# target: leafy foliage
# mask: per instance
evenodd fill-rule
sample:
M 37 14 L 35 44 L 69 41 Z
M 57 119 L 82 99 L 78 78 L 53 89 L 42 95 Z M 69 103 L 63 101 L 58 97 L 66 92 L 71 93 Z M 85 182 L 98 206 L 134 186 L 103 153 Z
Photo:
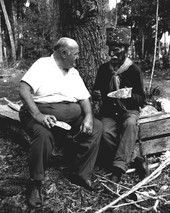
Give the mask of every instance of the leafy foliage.
M 155 22 L 156 16 L 155 18 L 156 8 L 156 0 L 151 1 L 149 0 L 123 0 L 119 3 L 118 18 L 118 25 L 129 26 L 131 26 L 132 32 L 132 39 L 134 39 L 135 43 L 136 50 L 138 53 L 140 57 L 141 55 L 141 49 L 142 37 L 144 34 L 145 42 L 145 52 L 152 54 L 154 49 L 155 26 Z M 169 1 L 167 0 L 160 0 L 159 3 L 159 19 L 158 38 L 160 39 L 163 33 L 167 31 L 170 33 L 170 8 Z
M 6 7 L 13 30 L 18 57 L 20 50 L 20 46 L 24 48 L 24 53 L 22 57 L 27 58 L 27 57 L 35 59 L 41 56 L 47 55 L 51 53 L 51 44 L 53 40 L 54 33 L 57 23 L 55 23 L 53 15 L 57 16 L 54 10 L 54 0 L 30 0 L 30 7 L 25 7 L 26 0 L 5 0 Z M 141 50 L 143 35 L 145 39 L 145 53 L 149 54 L 153 54 L 154 43 L 156 0 L 151 1 L 149 0 L 121 0 L 118 6 L 118 25 L 130 26 L 132 30 L 132 37 L 135 42 L 136 53 L 141 57 Z M 97 1 L 92 1 L 90 0 L 85 2 L 78 0 L 76 1 L 66 1 L 61 3 L 63 11 L 61 20 L 67 19 L 68 24 L 72 21 L 76 26 L 78 25 L 82 26 L 88 20 L 98 16 L 100 11 L 97 11 Z M 169 0 L 159 0 L 159 27 L 158 38 L 160 38 L 165 31 L 170 32 L 170 5 Z M 10 55 L 10 45 L 8 31 L 2 14 L 2 29 L 4 42 L 7 48 L 7 54 Z M 111 22 L 115 19 L 115 12 L 114 10 L 109 14 L 112 18 Z M 107 14 L 103 13 L 103 17 L 107 18 Z M 75 4 L 77 6 L 73 9 Z M 68 32 L 62 32 L 65 34 Z
M 37 2 L 31 4 L 29 8 L 26 9 L 25 15 L 23 21 L 23 37 L 24 53 L 24 57 L 27 58 L 40 58 L 38 57 L 49 55 L 51 52 L 52 32 L 52 16 L 51 9 L 52 9 L 50 4 L 46 4 L 45 1 L 41 1 L 41 5 L 36 3 Z
M 15 38 L 15 42 L 16 50 L 18 58 L 20 57 L 36 59 L 42 56 L 50 55 L 51 51 L 51 45 L 53 33 L 53 0 L 45 1 L 47 0 L 34 1 L 36 0 L 30 0 L 30 6 L 28 7 L 25 6 L 26 0 L 23 1 L 19 0 L 5 0 L 5 4 L 12 27 L 13 33 Z M 7 51 L 7 56 L 9 60 L 11 54 L 11 50 L 8 32 L 5 21 L 2 14 L 2 24 L 3 40 L 3 44 Z

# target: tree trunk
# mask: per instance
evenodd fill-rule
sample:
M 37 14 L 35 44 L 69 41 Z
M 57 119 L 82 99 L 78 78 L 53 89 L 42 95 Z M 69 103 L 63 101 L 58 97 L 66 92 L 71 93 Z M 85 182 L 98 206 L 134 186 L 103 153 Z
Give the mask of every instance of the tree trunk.
M 2 39 L 2 35 L 1 22 L 1 13 L 0 16 L 0 68 L 2 66 L 3 60 L 3 50 Z
M 116 1 L 116 9 L 115 22 L 115 28 L 117 26 L 118 16 L 118 11 L 117 0 Z
M 18 27 L 21 25 L 18 23 L 17 16 L 17 11 L 16 11 L 17 9 L 15 4 L 14 3 L 13 1 L 11 4 L 12 8 L 11 12 L 12 16 L 12 20 L 11 23 L 13 24 L 11 24 L 13 28 L 13 32 L 12 34 L 14 39 L 13 39 L 15 42 L 15 46 L 14 44 L 15 48 L 15 51 L 16 53 L 19 47 L 18 44 L 19 46 L 19 34 Z
M 106 11 L 106 7 L 108 7 L 108 0 L 103 0 L 99 1 L 95 0 L 90 0 L 86 1 L 80 0 L 54 0 L 55 19 L 54 38 L 58 39 L 59 37 L 64 36 L 70 37 L 76 40 L 80 47 L 80 57 L 77 63 L 77 67 L 80 73 L 83 78 L 88 89 L 91 90 L 96 74 L 98 68 L 100 64 L 104 62 L 107 58 L 107 46 L 105 45 L 106 41 L 105 16 Z
M 142 59 L 143 59 L 145 54 L 144 49 L 145 41 L 145 37 L 142 29 Z
M 149 92 L 150 92 L 152 84 L 153 77 L 154 73 L 156 60 L 157 46 L 157 42 L 158 38 L 157 40 L 158 34 L 158 26 L 159 12 L 158 14 L 159 10 L 159 0 L 157 0 L 156 16 L 156 24 L 155 37 L 155 41 L 154 56 L 152 68 L 151 77 L 149 84 Z
M 8 15 L 6 9 L 4 2 L 4 0 L 0 0 L 0 2 L 2 9 L 5 20 L 7 27 L 9 35 L 11 46 L 12 53 L 12 57 L 15 62 L 16 59 L 16 53 L 14 39 L 11 26 Z

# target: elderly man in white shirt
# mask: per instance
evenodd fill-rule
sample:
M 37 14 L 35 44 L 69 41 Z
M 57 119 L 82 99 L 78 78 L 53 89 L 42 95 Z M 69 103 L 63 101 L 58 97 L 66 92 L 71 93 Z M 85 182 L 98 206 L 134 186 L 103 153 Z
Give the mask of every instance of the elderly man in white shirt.
M 94 167 L 99 147 L 102 131 L 102 126 L 101 122 L 93 117 L 90 101 L 90 95 L 83 81 L 75 67 L 75 62 L 78 57 L 79 51 L 79 47 L 76 41 L 67 37 L 63 37 L 54 44 L 54 53 L 49 57 L 45 57 L 41 58 L 35 62 L 21 79 L 19 92 L 23 105 L 20 111 L 20 119 L 31 138 L 31 142 L 29 159 L 30 179 L 30 191 L 28 195 L 28 203 L 34 208 L 42 206 L 41 185 L 49 160 L 55 145 L 59 143 L 60 138 L 66 134 L 74 135 L 80 132 L 77 143 L 72 146 L 73 152 L 76 156 L 72 156 L 72 162 L 74 158 L 74 163 L 72 166 L 72 174 L 71 179 L 73 182 L 90 190 L 94 190 L 90 177 L 92 171 Z M 57 121 L 62 121 L 68 123 L 71 127 L 71 131 L 63 130 L 56 126 Z

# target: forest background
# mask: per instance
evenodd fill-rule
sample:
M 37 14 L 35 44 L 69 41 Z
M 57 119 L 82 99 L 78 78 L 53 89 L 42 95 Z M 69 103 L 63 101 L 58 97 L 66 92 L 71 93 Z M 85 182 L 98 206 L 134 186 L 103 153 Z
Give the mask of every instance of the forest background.
M 0 71 L 2 76 L 6 70 L 2 67 L 7 67 L 15 64 L 21 69 L 23 65 L 27 68 L 38 58 L 44 56 L 49 56 L 52 52 L 53 43 L 62 36 L 66 36 L 71 37 L 79 43 L 80 47 L 80 58 L 77 64 L 78 69 L 90 91 L 94 81 L 97 70 L 100 65 L 108 59 L 106 41 L 106 29 L 110 27 L 122 26 L 131 28 L 132 43 L 129 54 L 131 58 L 140 63 L 144 70 L 148 70 L 152 68 L 155 46 L 155 40 L 156 38 L 156 64 L 160 69 L 169 67 L 169 44 L 165 37 L 161 40 L 162 36 L 166 33 L 170 33 L 170 4 L 169 0 L 120 0 L 113 9 L 109 5 L 109 0 L 88 0 L 86 1 L 80 0 L 6 0 L 0 0 Z M 158 21 L 158 28 L 156 28 L 156 18 Z M 158 14 L 155 13 L 158 6 Z M 110 1 L 112 4 L 114 0 Z

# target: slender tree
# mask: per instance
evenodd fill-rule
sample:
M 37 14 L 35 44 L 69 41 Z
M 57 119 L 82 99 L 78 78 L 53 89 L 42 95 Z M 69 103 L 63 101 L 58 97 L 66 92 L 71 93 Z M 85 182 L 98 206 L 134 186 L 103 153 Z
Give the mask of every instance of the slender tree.
M 156 16 L 156 22 L 155 37 L 155 44 L 154 53 L 153 64 L 152 68 L 151 77 L 149 85 L 149 91 L 150 93 L 153 77 L 153 76 L 155 68 L 156 57 L 157 49 L 157 42 L 158 38 L 157 40 L 158 34 L 158 25 L 159 11 L 159 0 L 157 0 Z
M 0 67 L 1 67 L 3 60 L 3 50 L 2 47 L 3 49 L 2 40 L 2 34 L 1 21 L 1 9 L 0 12 Z
M 7 27 L 10 40 L 11 45 L 12 57 L 15 62 L 16 59 L 16 55 L 15 44 L 12 30 L 8 15 L 6 10 L 6 6 L 5 5 L 4 0 L 0 0 L 0 2 L 2 9 L 5 20 Z
M 117 26 L 118 14 L 118 9 L 117 0 L 115 0 L 116 2 L 116 9 L 115 22 L 115 28 Z

